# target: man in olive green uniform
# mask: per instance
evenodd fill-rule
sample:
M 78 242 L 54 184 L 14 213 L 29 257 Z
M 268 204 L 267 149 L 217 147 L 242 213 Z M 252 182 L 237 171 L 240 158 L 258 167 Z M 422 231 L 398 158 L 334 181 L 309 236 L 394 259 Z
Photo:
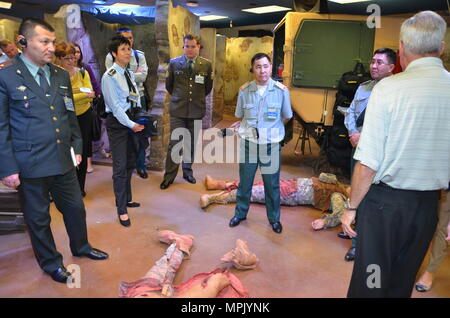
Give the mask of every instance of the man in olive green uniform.
M 169 107 L 171 131 L 171 136 L 167 153 L 164 179 L 160 186 L 161 190 L 168 188 L 175 178 L 177 174 L 181 157 L 180 151 L 176 149 L 172 152 L 173 147 L 182 141 L 184 154 L 182 166 L 183 170 L 183 178 L 190 183 L 196 183 L 192 169 L 192 163 L 194 159 L 194 146 L 198 135 L 199 129 L 194 129 L 194 123 L 197 121 L 196 127 L 201 128 L 201 119 L 204 117 L 206 109 L 205 104 L 205 98 L 211 91 L 213 82 L 211 74 L 212 70 L 211 63 L 207 60 L 198 56 L 200 48 L 200 43 L 198 38 L 189 34 L 184 37 L 184 55 L 171 60 L 168 67 L 168 76 L 166 80 L 166 89 L 171 95 Z M 182 136 L 177 137 L 179 130 L 177 128 L 185 128 Z

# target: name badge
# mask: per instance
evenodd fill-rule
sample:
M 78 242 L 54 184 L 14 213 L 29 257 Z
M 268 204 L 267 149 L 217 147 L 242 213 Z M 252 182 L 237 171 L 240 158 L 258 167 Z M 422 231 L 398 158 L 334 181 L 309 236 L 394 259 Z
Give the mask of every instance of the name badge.
M 63 97 L 66 109 L 69 111 L 75 111 L 74 107 L 74 103 L 73 103 L 72 99 L 66 96 L 64 97 Z
M 91 89 L 86 87 L 80 87 L 80 92 L 85 93 L 90 93 L 91 91 Z
M 268 108 L 267 112 L 265 117 L 267 121 L 273 121 L 277 119 L 278 117 L 278 112 L 277 108 Z
M 195 83 L 202 84 L 204 84 L 204 76 L 198 75 L 196 75 L 195 78 Z
M 131 91 L 128 97 L 128 100 L 131 102 L 138 103 L 139 99 L 139 94 L 132 92 Z

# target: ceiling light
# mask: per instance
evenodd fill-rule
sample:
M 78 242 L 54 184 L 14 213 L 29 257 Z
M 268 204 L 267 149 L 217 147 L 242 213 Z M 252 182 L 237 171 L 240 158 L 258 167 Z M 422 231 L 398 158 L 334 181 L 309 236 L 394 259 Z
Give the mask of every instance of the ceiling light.
M 247 9 L 242 9 L 242 11 L 258 14 L 271 13 L 271 12 L 288 11 L 292 9 L 290 8 L 280 6 L 272 5 L 270 6 L 266 6 L 253 8 Z
M 198 2 L 196 1 L 188 1 L 187 0 L 186 5 L 190 7 L 195 7 L 199 6 Z
M 6 9 L 10 9 L 12 5 L 12 3 L 8 2 L 0 1 L 0 8 Z
M 329 0 L 329 1 L 341 4 L 347 4 L 354 3 L 363 2 L 372 1 L 370 0 Z
M 223 19 L 228 18 L 228 16 L 209 15 L 205 15 L 207 16 L 201 16 L 200 19 L 202 21 L 209 21 Z
M 96 4 L 103 5 L 108 1 L 106 0 L 96 0 L 92 2 L 94 3 L 92 4 Z
M 123 3 L 116 3 L 110 6 L 113 7 L 140 7 L 140 5 L 133 4 Z

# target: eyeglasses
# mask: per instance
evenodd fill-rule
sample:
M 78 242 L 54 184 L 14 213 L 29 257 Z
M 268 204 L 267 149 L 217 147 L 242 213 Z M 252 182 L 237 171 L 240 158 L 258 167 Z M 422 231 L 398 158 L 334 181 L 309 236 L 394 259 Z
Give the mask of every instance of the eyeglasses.
M 68 56 L 63 58 L 65 60 L 72 60 L 77 58 L 74 56 Z
M 374 64 L 378 66 L 387 65 L 391 63 L 385 63 L 384 61 L 380 60 L 373 60 L 372 59 L 371 64 Z

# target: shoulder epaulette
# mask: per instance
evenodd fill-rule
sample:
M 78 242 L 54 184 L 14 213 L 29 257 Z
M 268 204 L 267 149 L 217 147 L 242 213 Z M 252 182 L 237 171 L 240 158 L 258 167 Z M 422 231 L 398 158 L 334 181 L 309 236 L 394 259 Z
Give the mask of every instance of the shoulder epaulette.
M 110 76 L 111 76 L 115 75 L 117 71 L 116 70 L 112 68 L 112 69 L 109 70 L 107 74 Z
M 248 87 L 250 83 L 251 82 L 247 82 L 241 86 L 240 89 L 241 91 Z
M 211 63 L 212 62 L 208 59 L 203 57 L 200 57 L 201 59 L 207 62 Z
M 12 60 L 9 60 L 5 61 L 6 62 L 0 64 L 0 69 L 4 68 L 8 66 L 13 65 L 13 64 Z
M 277 81 L 275 81 L 275 86 L 276 86 L 281 89 L 284 90 L 287 88 L 286 86 L 281 83 Z

